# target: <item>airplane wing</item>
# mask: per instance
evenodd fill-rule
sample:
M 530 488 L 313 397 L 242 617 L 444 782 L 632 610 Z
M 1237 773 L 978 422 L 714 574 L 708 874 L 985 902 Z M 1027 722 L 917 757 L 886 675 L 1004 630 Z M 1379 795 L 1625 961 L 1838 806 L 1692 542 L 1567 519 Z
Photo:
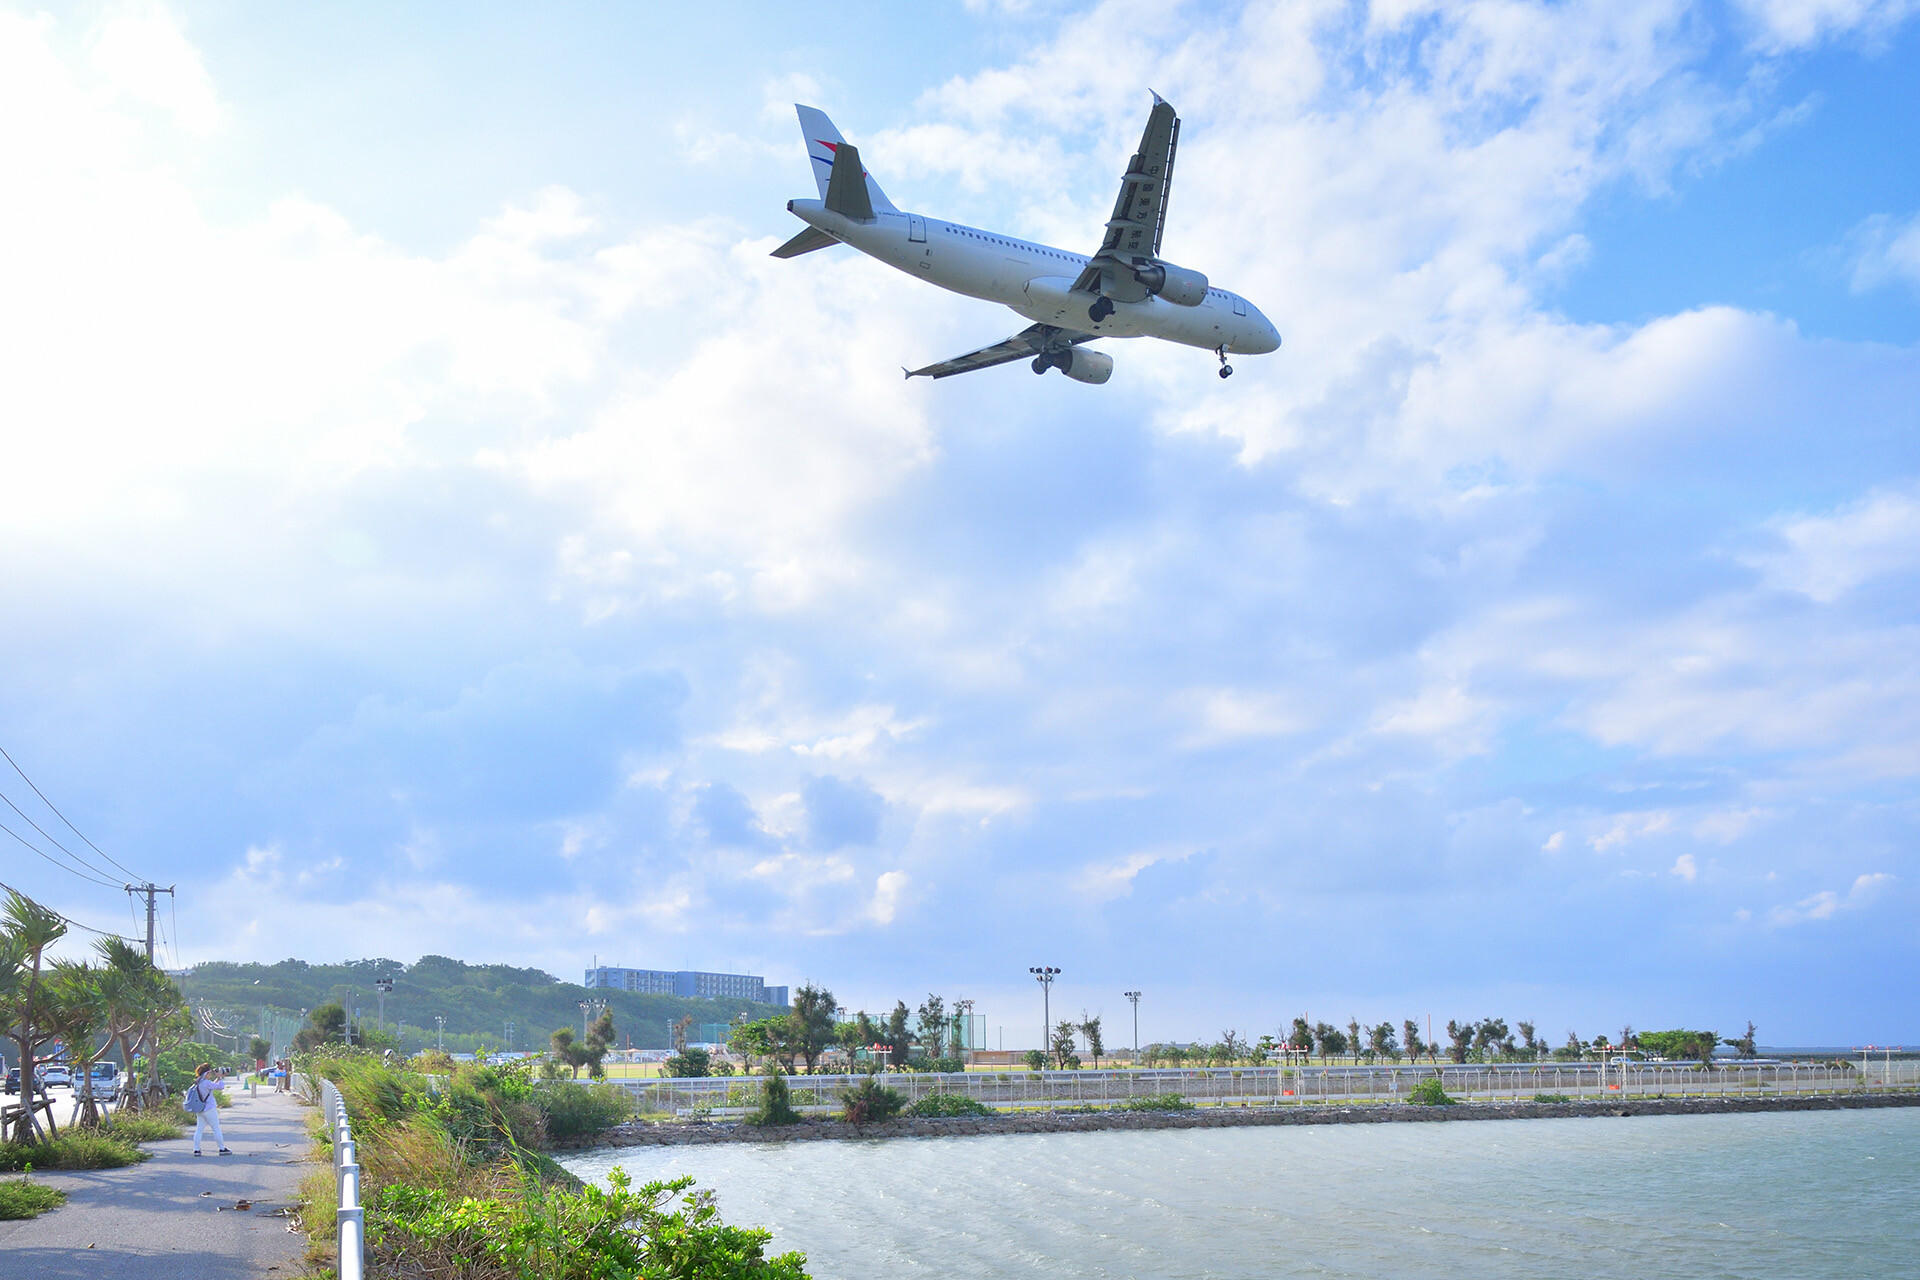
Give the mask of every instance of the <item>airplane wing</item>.
M 1180 124 L 1173 107 L 1155 93 L 1153 107 L 1138 150 L 1128 165 L 1101 246 L 1072 286 L 1076 291 L 1101 292 L 1103 270 L 1120 270 L 1129 278 L 1136 258 L 1151 258 L 1159 255 Z
M 906 377 L 927 376 L 938 379 L 1035 356 L 1044 352 L 1061 350 L 1092 340 L 1099 335 L 1078 332 L 1044 324 L 1035 324 L 1022 332 L 1001 342 L 949 360 L 906 372 Z

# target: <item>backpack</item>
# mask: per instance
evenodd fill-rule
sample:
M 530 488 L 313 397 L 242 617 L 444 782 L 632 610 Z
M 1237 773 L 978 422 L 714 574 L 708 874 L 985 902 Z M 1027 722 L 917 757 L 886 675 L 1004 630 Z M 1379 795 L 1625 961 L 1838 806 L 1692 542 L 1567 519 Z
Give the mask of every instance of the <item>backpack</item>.
M 207 1110 L 208 1102 L 197 1082 L 189 1087 L 182 1102 L 183 1109 L 190 1113 L 201 1113 Z

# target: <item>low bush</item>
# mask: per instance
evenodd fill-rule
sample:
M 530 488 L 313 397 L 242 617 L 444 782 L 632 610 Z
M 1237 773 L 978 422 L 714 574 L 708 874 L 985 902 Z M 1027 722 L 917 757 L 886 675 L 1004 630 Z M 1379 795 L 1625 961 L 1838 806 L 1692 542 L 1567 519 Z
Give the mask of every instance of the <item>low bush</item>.
M 1408 1102 L 1419 1105 L 1453 1105 L 1458 1101 L 1445 1093 L 1440 1078 L 1434 1077 L 1423 1080 L 1409 1092 Z
M 22 1179 L 0 1182 L 0 1220 L 30 1219 L 59 1206 L 66 1201 L 66 1194 L 59 1190 Z
M 1118 1109 L 1124 1111 L 1185 1111 L 1194 1109 L 1193 1103 L 1177 1093 L 1165 1093 L 1128 1099 L 1119 1105 Z
M 139 1111 L 116 1112 L 107 1133 L 120 1140 L 133 1143 L 168 1140 L 182 1137 L 194 1120 L 175 1104 L 170 1107 Z
M 94 1130 L 77 1130 L 67 1129 L 56 1138 L 34 1144 L 0 1143 L 0 1172 L 18 1172 L 29 1167 L 44 1170 L 89 1170 L 124 1167 L 150 1159 L 150 1153 L 139 1150 L 130 1143 Z
M 886 1120 L 898 1114 L 904 1104 L 904 1099 L 898 1091 L 880 1084 L 873 1074 L 868 1074 L 858 1086 L 844 1090 L 841 1095 L 846 1121 L 856 1124 Z
M 790 1252 L 768 1259 L 763 1251 L 772 1233 L 720 1223 L 711 1196 L 691 1192 L 692 1178 L 633 1187 L 627 1173 L 617 1167 L 609 1173 L 609 1190 L 588 1186 L 573 1190 L 528 1183 L 519 1199 L 453 1195 L 439 1188 L 391 1184 L 378 1189 L 370 1199 L 367 1220 L 370 1251 L 391 1274 L 458 1275 L 475 1280 L 594 1280 L 611 1276 L 711 1277 L 715 1280 L 806 1280 L 804 1255 Z
M 1552 1093 L 1541 1093 L 1534 1096 L 1533 1101 L 1537 1103 L 1560 1104 L 1571 1103 L 1573 1098 L 1564 1094 Z
M 746 1123 L 760 1127 L 796 1124 L 803 1118 L 792 1104 L 790 1092 L 784 1075 L 776 1068 L 768 1073 L 761 1085 L 758 1104 L 745 1116 Z
M 552 1137 L 566 1137 L 602 1131 L 622 1123 L 633 1116 L 635 1107 L 630 1094 L 621 1086 L 605 1083 L 588 1085 L 571 1082 L 556 1082 L 534 1091 L 532 1100 L 543 1116 L 547 1134 Z
M 943 1117 L 988 1116 L 996 1114 L 993 1109 L 966 1095 L 943 1092 L 938 1092 L 920 1098 L 907 1108 L 907 1114 L 917 1117 Z

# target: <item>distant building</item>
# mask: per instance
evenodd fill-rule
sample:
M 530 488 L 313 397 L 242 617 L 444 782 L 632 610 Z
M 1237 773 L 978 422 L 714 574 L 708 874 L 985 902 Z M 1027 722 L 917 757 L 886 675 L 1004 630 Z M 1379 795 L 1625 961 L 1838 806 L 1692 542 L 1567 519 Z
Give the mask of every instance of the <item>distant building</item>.
M 740 999 L 785 1007 L 789 1002 L 789 988 L 785 986 L 768 986 L 760 976 L 688 971 L 665 971 L 604 966 L 586 970 L 584 985 L 591 989 L 605 989 L 693 998 Z

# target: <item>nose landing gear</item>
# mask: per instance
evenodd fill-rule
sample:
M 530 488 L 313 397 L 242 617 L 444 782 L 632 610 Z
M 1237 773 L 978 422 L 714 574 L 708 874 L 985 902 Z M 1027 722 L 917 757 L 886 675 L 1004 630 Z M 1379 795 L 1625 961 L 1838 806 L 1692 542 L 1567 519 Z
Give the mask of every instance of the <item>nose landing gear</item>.
M 1215 350 L 1220 360 L 1221 366 L 1219 372 L 1219 377 L 1225 379 L 1231 376 L 1233 372 L 1232 366 L 1227 362 L 1226 347 L 1223 345 Z

